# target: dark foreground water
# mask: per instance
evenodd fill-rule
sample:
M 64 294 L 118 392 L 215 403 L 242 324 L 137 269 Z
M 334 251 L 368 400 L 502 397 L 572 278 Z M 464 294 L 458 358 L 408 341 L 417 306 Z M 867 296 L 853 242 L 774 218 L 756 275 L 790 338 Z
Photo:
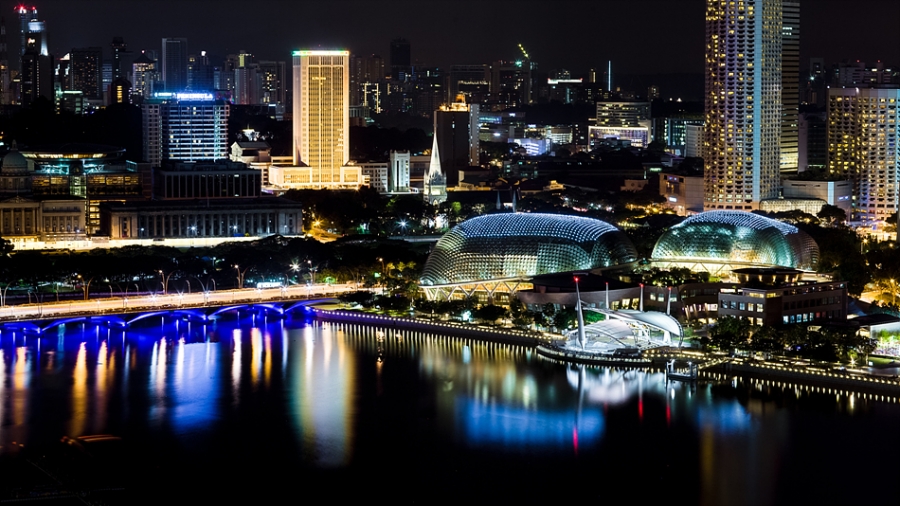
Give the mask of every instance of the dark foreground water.
M 439 503 L 452 499 L 478 503 L 488 500 L 543 502 L 580 498 L 621 502 L 677 501 L 682 504 L 858 503 L 897 502 L 900 466 L 900 405 L 894 402 L 738 380 L 702 383 L 693 389 L 683 384 L 666 384 L 663 373 L 567 366 L 540 358 L 529 349 L 457 340 L 440 336 L 295 320 L 268 322 L 251 318 L 202 326 L 179 321 L 124 332 L 95 327 L 69 326 L 42 338 L 0 333 L 0 499 L 75 495 L 97 503 L 128 504 L 148 501 L 216 500 L 265 503 L 354 498 L 376 501 Z M 101 434 L 117 437 L 66 443 L 61 438 Z M 53 503 L 77 503 L 75 497 Z

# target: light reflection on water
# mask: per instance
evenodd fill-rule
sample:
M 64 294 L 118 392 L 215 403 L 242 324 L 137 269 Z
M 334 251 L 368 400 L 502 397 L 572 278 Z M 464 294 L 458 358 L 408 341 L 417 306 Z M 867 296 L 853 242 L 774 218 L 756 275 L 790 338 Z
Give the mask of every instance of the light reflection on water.
M 351 466 L 382 432 L 371 427 L 400 420 L 414 429 L 401 437 L 415 438 L 419 426 L 433 423 L 437 440 L 451 447 L 511 455 L 600 455 L 619 440 L 657 434 L 692 434 L 686 444 L 696 462 L 696 477 L 704 503 L 724 502 L 735 489 L 760 502 L 770 501 L 773 491 L 775 467 L 769 466 L 800 432 L 791 413 L 806 412 L 798 402 L 811 395 L 786 388 L 768 396 L 755 393 L 749 385 L 667 383 L 663 372 L 569 366 L 546 360 L 524 347 L 474 342 L 417 332 L 297 321 L 219 321 L 210 325 L 177 322 L 120 331 L 72 324 L 40 339 L 5 332 L 0 335 L 0 455 L 16 453 L 24 445 L 48 444 L 64 435 L 111 433 L 124 436 L 167 434 L 183 445 L 198 445 L 198 451 L 246 440 L 275 441 L 303 465 L 336 470 Z M 830 415 L 849 419 L 872 408 L 890 407 L 889 416 L 897 417 L 896 407 L 854 396 L 832 397 L 816 394 Z M 412 413 L 379 413 L 387 399 L 411 398 Z

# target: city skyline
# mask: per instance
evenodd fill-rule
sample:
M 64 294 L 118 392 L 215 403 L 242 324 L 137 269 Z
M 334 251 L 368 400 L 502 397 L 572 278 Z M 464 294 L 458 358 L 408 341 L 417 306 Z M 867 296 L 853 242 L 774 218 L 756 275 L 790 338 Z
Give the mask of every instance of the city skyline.
M 331 3 L 264 1 L 254 4 L 259 11 L 277 10 L 278 17 L 260 16 L 261 22 L 234 23 L 245 18 L 246 2 L 196 0 L 191 2 L 151 1 L 115 2 L 103 0 L 65 2 L 46 0 L 35 4 L 47 26 L 50 53 L 63 55 L 76 47 L 102 46 L 107 53 L 113 36 L 124 36 L 130 50 L 137 54 L 142 49 L 159 49 L 161 37 L 187 37 L 192 52 L 206 50 L 216 58 L 245 49 L 260 59 L 285 59 L 297 48 L 347 49 L 355 54 L 377 53 L 387 58 L 391 39 L 402 36 L 411 42 L 413 62 L 442 68 L 454 64 L 482 63 L 519 56 L 517 44 L 522 43 L 544 72 L 563 67 L 578 73 L 613 60 L 613 74 L 701 73 L 703 69 L 703 1 L 667 2 L 645 0 L 636 3 L 623 1 L 591 2 L 564 0 L 553 4 L 551 12 L 560 18 L 548 26 L 546 15 L 537 15 L 538 4 L 527 0 L 513 4 L 502 2 L 430 2 L 426 10 L 421 3 L 400 1 L 377 4 L 352 0 Z M 900 63 L 900 36 L 891 26 L 900 16 L 900 5 L 880 0 L 862 0 L 853 3 L 854 10 L 866 13 L 868 6 L 883 15 L 872 17 L 841 16 L 846 2 L 838 0 L 822 0 L 802 10 L 801 68 L 810 57 L 822 57 L 831 64 L 844 59 L 871 61 L 880 60 L 892 65 Z M 14 2 L 9 2 L 5 16 L 8 34 L 15 33 Z M 300 33 L 291 26 L 307 15 L 319 21 Z M 431 19 L 441 18 L 444 35 L 436 33 Z M 836 33 L 865 33 L 865 37 L 835 37 Z M 622 19 L 638 14 L 633 23 L 621 23 Z M 455 36 L 448 45 L 446 35 Z

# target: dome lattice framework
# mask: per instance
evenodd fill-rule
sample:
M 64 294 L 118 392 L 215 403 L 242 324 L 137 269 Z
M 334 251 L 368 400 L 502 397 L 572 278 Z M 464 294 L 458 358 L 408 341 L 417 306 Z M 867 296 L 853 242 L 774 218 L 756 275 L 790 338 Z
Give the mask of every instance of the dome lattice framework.
M 532 213 L 514 213 L 481 216 L 463 222 L 443 236 L 426 262 L 421 280 L 422 285 L 445 285 L 467 283 L 477 281 L 525 278 L 541 274 L 608 267 L 633 262 L 637 259 L 636 250 L 627 236 L 612 225 L 596 219 L 572 216 Z
M 711 272 L 748 266 L 777 266 L 813 270 L 818 261 L 819 253 L 818 245 L 809 235 L 792 225 L 752 213 L 739 211 L 709 211 L 691 217 L 673 227 L 661 236 L 654 248 L 652 256 L 654 263 L 663 267 L 686 266 L 696 270 L 706 270 Z

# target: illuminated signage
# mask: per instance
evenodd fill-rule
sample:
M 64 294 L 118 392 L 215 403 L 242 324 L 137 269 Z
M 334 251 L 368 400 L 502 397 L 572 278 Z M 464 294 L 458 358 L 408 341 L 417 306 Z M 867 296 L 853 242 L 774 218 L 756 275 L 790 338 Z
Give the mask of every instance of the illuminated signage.
M 215 99 L 215 97 L 212 93 L 192 92 L 179 92 L 175 93 L 171 92 L 158 92 L 153 95 L 155 98 L 184 100 L 185 101 L 210 101 Z
M 565 84 L 582 84 L 582 78 L 572 79 L 552 79 L 548 78 L 548 85 Z
M 292 53 L 293 56 L 349 56 L 349 51 L 343 50 L 297 50 Z

